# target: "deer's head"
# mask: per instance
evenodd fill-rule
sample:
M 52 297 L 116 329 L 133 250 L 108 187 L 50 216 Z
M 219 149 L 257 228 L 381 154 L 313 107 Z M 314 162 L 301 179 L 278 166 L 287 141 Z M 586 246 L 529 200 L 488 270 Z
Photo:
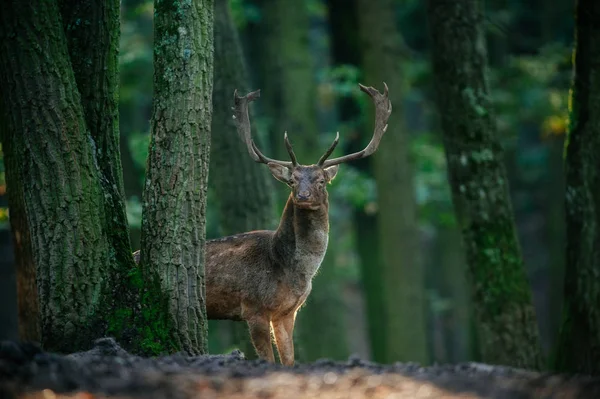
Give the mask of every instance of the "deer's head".
M 256 162 L 267 164 L 273 176 L 278 180 L 288 185 L 292 190 L 294 204 L 298 207 L 310 209 L 318 209 L 327 199 L 326 185 L 337 175 L 339 164 L 367 157 L 376 151 L 383 135 L 387 129 L 387 122 L 392 109 L 388 94 L 388 86 L 384 83 L 385 90 L 383 94 L 372 87 L 367 87 L 359 84 L 361 90 L 369 95 L 374 102 L 376 108 L 375 117 L 375 126 L 372 139 L 364 150 L 333 159 L 328 159 L 336 147 L 339 141 L 339 132 L 329 148 L 315 165 L 302 165 L 298 163 L 291 144 L 286 133 L 284 135 L 284 141 L 291 161 L 283 161 L 267 158 L 258 148 L 252 139 L 248 110 L 248 104 L 260 96 L 260 90 L 252 92 L 243 97 L 239 97 L 236 90 L 234 94 L 234 117 L 239 135 L 246 144 L 249 154 Z

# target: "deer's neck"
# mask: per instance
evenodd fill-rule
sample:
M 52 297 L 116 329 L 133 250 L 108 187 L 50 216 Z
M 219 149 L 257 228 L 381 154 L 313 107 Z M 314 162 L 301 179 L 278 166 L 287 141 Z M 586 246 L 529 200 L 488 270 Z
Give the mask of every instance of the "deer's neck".
M 327 200 L 316 210 L 299 208 L 295 206 L 291 194 L 286 204 L 279 226 L 274 235 L 274 253 L 283 265 L 287 266 L 311 276 L 315 274 L 319 267 L 326 252 L 328 241 L 329 224 L 328 217 L 328 204 Z

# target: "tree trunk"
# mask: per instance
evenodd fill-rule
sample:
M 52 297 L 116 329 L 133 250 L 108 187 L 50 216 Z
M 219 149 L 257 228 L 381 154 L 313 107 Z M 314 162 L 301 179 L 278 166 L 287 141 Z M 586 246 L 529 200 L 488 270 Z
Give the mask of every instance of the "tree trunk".
M 20 176 L 20 161 L 17 157 L 6 154 L 4 160 L 6 172 L 6 180 L 9 185 L 9 203 L 12 238 L 12 245 L 15 255 L 13 260 L 15 265 L 16 277 L 17 319 L 18 338 L 24 341 L 41 342 L 42 338 L 40 319 L 39 297 L 36 282 L 36 268 L 25 205 L 23 181 Z M 11 145 L 7 143 L 12 138 L 6 130 L 4 140 L 4 152 L 6 153 Z
M 215 67 L 213 97 L 213 113 L 211 137 L 211 185 L 217 198 L 216 204 L 219 215 L 221 235 L 225 236 L 257 229 L 267 229 L 275 226 L 275 213 L 270 176 L 268 169 L 254 162 L 248 154 L 245 144 L 238 136 L 232 117 L 231 109 L 234 90 L 238 90 L 239 95 L 244 95 L 251 89 L 249 85 L 239 37 L 230 14 L 228 0 L 215 0 L 214 53 L 214 63 Z M 234 338 L 247 358 L 255 358 L 255 351 L 250 339 L 246 323 L 236 322 L 220 322 L 225 326 L 230 326 Z M 256 142 L 260 143 L 259 135 L 253 133 Z
M 111 263 L 115 266 L 117 274 L 114 280 L 121 281 L 134 266 L 126 211 L 120 145 L 118 100 L 119 82 L 118 56 L 120 32 L 120 0 L 61 0 L 61 14 L 72 66 L 80 96 L 87 127 L 93 140 L 92 149 L 101 175 L 100 180 L 104 194 L 104 214 L 103 227 L 109 239 Z
M 0 87 L 3 115 L 6 126 L 5 152 L 7 168 L 7 180 L 16 257 L 19 268 L 19 296 L 34 294 L 32 276 L 37 273 L 41 320 L 42 342 L 46 349 L 54 351 L 70 351 L 87 349 L 93 340 L 106 331 L 106 324 L 103 318 L 113 305 L 111 280 L 104 273 L 111 268 L 109 241 L 102 228 L 105 215 L 102 205 L 104 196 L 101 186 L 97 160 L 90 144 L 93 140 L 87 131 L 57 6 L 53 1 L 26 2 L 16 1 L 5 3 L 1 14 L 0 36 L 4 48 L 0 53 Z M 28 317 L 36 318 L 34 296 L 19 304 L 28 307 Z M 19 323 L 27 323 L 26 330 L 36 335 L 35 322 L 21 319 Z
M 378 233 L 383 263 L 382 274 L 385 315 L 385 324 L 379 327 L 386 330 L 386 343 L 385 362 L 406 361 L 428 363 L 426 324 L 425 283 L 424 269 L 420 257 L 420 243 L 413 183 L 413 168 L 409 159 L 410 145 L 409 135 L 404 126 L 402 103 L 405 83 L 401 73 L 403 53 L 406 49 L 402 38 L 395 24 L 393 0 L 359 0 L 357 4 L 360 38 L 364 70 L 364 83 L 382 89 L 383 81 L 387 83 L 390 90 L 390 98 L 396 112 L 389 122 L 388 133 L 374 158 L 374 173 L 378 187 Z
M 386 314 L 384 294 L 381 288 L 383 284 L 383 268 L 378 231 L 378 217 L 366 206 L 353 208 L 354 229 L 356 233 L 356 251 L 360 261 L 362 290 L 365 300 L 369 342 L 372 359 L 378 362 L 385 362 L 387 358 L 387 345 L 385 324 Z M 357 0 L 327 0 L 329 24 L 332 28 L 331 37 L 331 47 L 334 65 L 354 65 L 358 66 L 361 62 L 361 50 L 358 35 L 359 29 Z M 338 98 L 338 113 L 339 123 L 354 127 L 355 131 L 346 133 L 340 145 L 344 147 L 342 152 L 347 153 L 359 151 L 364 148 L 370 137 L 364 137 L 369 135 L 372 122 L 367 126 L 358 116 L 360 112 L 360 107 L 355 97 L 349 96 Z M 361 172 L 371 174 L 371 165 L 374 161 L 375 156 L 350 163 L 343 167 L 355 168 Z M 362 130 L 363 134 L 357 132 Z
M 432 267 L 439 276 L 437 278 L 442 298 L 450 303 L 449 308 L 445 311 L 443 316 L 444 322 L 443 331 L 445 346 L 448 356 L 446 362 L 457 363 L 474 360 L 472 354 L 470 330 L 471 330 L 471 305 L 468 291 L 469 287 L 466 275 L 467 268 L 465 262 L 465 258 L 461 244 L 460 230 L 454 225 L 437 225 L 438 235 L 436 252 L 434 256 L 436 260 Z M 437 362 L 444 363 L 439 359 Z
M 433 65 L 438 107 L 440 115 L 454 206 L 462 233 L 472 286 L 473 301 L 478 327 L 478 336 L 483 362 L 535 369 L 542 365 L 536 320 L 514 224 L 512 207 L 508 194 L 508 184 L 503 163 L 502 149 L 496 137 L 496 132 L 485 74 L 485 45 L 481 31 L 483 17 L 479 0 L 468 0 L 457 2 L 442 0 L 428 0 L 428 12 L 432 43 Z
M 600 149 L 600 108 L 600 70 L 598 66 L 600 59 L 600 3 L 590 0 L 578 0 L 576 7 L 576 38 L 574 64 L 574 79 L 571 93 L 570 110 L 570 123 L 566 151 L 566 204 L 567 238 L 564 308 L 556 367 L 563 371 L 594 374 L 600 373 L 600 219 L 600 158 L 597 153 Z
M 155 65 L 153 114 L 151 124 L 151 139 L 144 193 L 140 266 L 148 289 L 143 306 L 150 315 L 157 310 L 160 314 L 159 320 L 154 320 L 160 346 L 152 348 L 156 351 L 180 349 L 192 354 L 206 353 L 207 331 L 204 276 L 206 199 L 212 110 L 213 44 L 213 2 L 209 0 L 183 3 L 175 0 L 155 0 L 155 30 L 154 59 Z M 156 302 L 167 308 L 157 309 Z

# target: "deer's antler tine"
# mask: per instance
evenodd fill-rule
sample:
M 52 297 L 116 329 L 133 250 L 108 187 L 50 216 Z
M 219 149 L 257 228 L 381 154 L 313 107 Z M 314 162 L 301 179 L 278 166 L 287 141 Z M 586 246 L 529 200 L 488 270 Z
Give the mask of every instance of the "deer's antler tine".
M 257 162 L 267 164 L 271 163 L 275 163 L 290 168 L 294 166 L 292 162 L 288 161 L 283 161 L 272 159 L 267 157 L 260 151 L 252 139 L 251 141 L 251 145 L 254 152 L 256 153 L 258 160 Z
M 389 100 L 389 91 L 386 83 L 384 81 L 384 92 L 383 94 L 373 87 L 367 87 L 359 83 L 360 89 L 371 97 L 375 106 L 375 123 L 374 132 L 371 140 L 364 150 L 351 154 L 329 160 L 324 160 L 321 166 L 326 167 L 346 162 L 360 159 L 368 156 L 374 153 L 377 149 L 381 139 L 387 128 L 387 122 L 391 114 L 392 108 L 391 102 Z
M 297 159 L 294 152 L 291 144 L 288 138 L 287 132 L 285 132 L 284 135 L 284 139 L 286 147 L 287 150 L 291 160 L 292 164 L 294 167 L 298 165 Z
M 292 162 L 281 161 L 265 157 L 260 151 L 254 142 L 251 135 L 251 128 L 248 109 L 249 103 L 260 97 L 260 90 L 248 93 L 246 96 L 240 97 L 235 89 L 234 94 L 234 107 L 231 108 L 234 112 L 233 116 L 237 129 L 238 134 L 242 140 L 246 145 L 249 154 L 254 161 L 260 163 L 268 163 L 270 162 L 280 164 L 288 167 L 292 166 Z
M 336 132 L 336 136 L 333 142 L 328 149 L 324 154 L 319 160 L 317 164 L 317 165 L 322 166 L 326 160 L 333 152 L 339 142 L 339 132 Z

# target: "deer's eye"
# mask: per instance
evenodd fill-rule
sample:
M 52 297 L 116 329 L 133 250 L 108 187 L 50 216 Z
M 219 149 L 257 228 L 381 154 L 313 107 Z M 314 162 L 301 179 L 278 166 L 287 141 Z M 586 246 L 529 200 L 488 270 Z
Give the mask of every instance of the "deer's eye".
M 324 185 L 325 184 L 325 180 L 323 179 L 322 179 L 318 181 L 319 186 L 320 185 Z

